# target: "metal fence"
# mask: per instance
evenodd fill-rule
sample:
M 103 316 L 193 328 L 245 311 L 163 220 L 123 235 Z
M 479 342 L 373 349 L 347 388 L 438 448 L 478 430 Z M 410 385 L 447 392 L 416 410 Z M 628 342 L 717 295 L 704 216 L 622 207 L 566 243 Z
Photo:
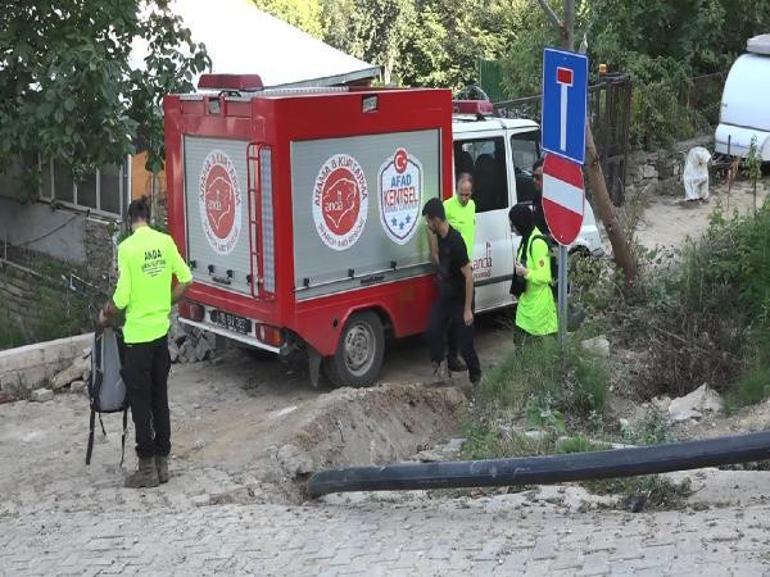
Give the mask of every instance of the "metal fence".
M 601 81 L 589 87 L 589 115 L 594 138 L 610 193 L 614 203 L 619 204 L 623 202 L 627 168 L 631 122 L 631 102 L 632 88 L 630 78 L 623 74 L 609 74 L 602 77 Z M 503 101 L 495 103 L 495 112 L 500 116 L 512 118 L 519 117 L 528 118 L 541 122 L 541 96 L 534 96 Z
M 721 97 L 727 74 L 720 72 L 686 79 L 676 82 L 663 80 L 657 85 L 633 85 L 627 74 L 609 74 L 602 77 L 601 81 L 589 87 L 589 115 L 595 141 L 611 196 L 616 204 L 622 204 L 626 182 L 628 154 L 631 148 L 655 149 L 712 132 L 718 123 L 721 107 Z M 496 113 L 501 116 L 531 118 L 539 122 L 541 118 L 541 95 L 495 102 Z

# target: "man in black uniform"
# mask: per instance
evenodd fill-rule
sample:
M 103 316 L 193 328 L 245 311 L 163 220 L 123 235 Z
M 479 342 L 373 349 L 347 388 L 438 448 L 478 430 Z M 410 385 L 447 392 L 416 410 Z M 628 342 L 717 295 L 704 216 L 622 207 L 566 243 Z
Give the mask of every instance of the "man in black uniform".
M 473 340 L 473 323 L 474 319 L 472 310 L 473 290 L 473 280 L 472 269 L 465 243 L 460 233 L 451 227 L 447 221 L 444 206 L 438 198 L 432 198 L 425 205 L 422 212 L 430 231 L 436 235 L 438 246 L 438 263 L 439 297 L 432 307 L 427 334 L 433 366 L 437 375 L 445 375 L 445 336 L 450 320 L 455 331 L 461 354 L 468 368 L 470 381 L 475 385 L 481 380 L 481 370 Z

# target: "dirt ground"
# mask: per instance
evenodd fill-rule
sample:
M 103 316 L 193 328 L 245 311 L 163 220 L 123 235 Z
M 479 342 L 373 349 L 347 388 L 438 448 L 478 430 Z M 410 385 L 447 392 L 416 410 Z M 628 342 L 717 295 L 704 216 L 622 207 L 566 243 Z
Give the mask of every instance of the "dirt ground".
M 449 383 L 433 385 L 427 349 L 420 337 L 393 343 L 387 354 L 380 385 L 364 389 L 312 389 L 304 366 L 287 366 L 275 360 L 258 360 L 242 350 L 231 348 L 212 362 L 174 366 L 169 384 L 172 419 L 172 478 L 169 485 L 137 495 L 122 490 L 122 473 L 134 467 L 133 425 L 129 422 L 125 469 L 119 469 L 121 415 L 105 415 L 106 438 L 98 428 L 92 466 L 84 467 L 89 415 L 87 397 L 69 393 L 57 394 L 54 400 L 44 403 L 21 401 L 0 406 L 0 462 L 7 464 L 0 468 L 0 516 L 22 514 L 26 511 L 58 511 L 101 510 L 117 500 L 130 509 L 143 510 L 160 505 L 182 510 L 211 502 L 296 502 L 302 499 L 302 481 L 312 471 L 330 467 L 403 461 L 441 441 L 447 441 L 457 434 L 459 416 L 466 400 L 463 392 L 466 378 L 456 375 Z M 505 351 L 510 332 L 502 329 L 505 313 L 480 318 L 477 342 L 482 365 L 488 369 Z
M 302 499 L 301 484 L 311 471 L 332 467 L 402 461 L 457 435 L 465 398 L 461 388 L 466 378 L 458 376 L 447 386 L 433 386 L 427 350 L 421 337 L 390 343 L 379 385 L 366 389 L 313 390 L 304 365 L 286 365 L 274 360 L 258 360 L 239 349 L 230 349 L 212 362 L 174 366 L 170 382 L 173 433 L 172 478 L 169 484 L 155 491 L 127 492 L 121 489 L 122 473 L 133 468 L 133 426 L 129 423 L 126 464 L 120 469 L 120 415 L 105 416 L 106 438 L 98 431 L 92 466 L 83 467 L 88 423 L 87 397 L 62 393 L 49 403 L 17 402 L 0 406 L 0 462 L 9 464 L 0 468 L 0 516 L 19 516 L 27 512 L 101 510 L 117 503 L 130 510 L 142 511 L 161 505 L 178 511 L 209 504 L 268 502 L 296 502 Z M 710 213 L 718 206 L 728 209 L 723 185 L 716 185 L 709 202 L 685 207 L 671 198 L 657 198 L 648 205 L 640 224 L 638 238 L 647 246 L 680 244 L 687 236 L 694 237 L 706 228 Z M 731 416 L 678 426 L 681 437 L 690 438 L 764 429 L 770 417 L 770 405 L 764 404 Z M 479 317 L 476 344 L 485 371 L 498 362 L 511 348 L 510 311 Z M 730 198 L 730 210 L 750 211 L 754 197 L 746 192 L 746 183 L 737 183 Z M 768 196 L 767 180 L 761 188 L 761 201 Z
M 736 211 L 740 214 L 749 214 L 754 208 L 754 197 L 750 184 L 745 181 L 734 182 L 730 195 L 727 191 L 727 185 L 723 182 L 712 185 L 708 202 L 685 202 L 683 193 L 681 197 L 654 197 L 644 211 L 636 231 L 636 238 L 644 246 L 649 249 L 660 247 L 668 248 L 681 246 L 686 238 L 697 239 L 707 229 L 711 215 L 717 208 L 727 216 Z M 757 194 L 757 202 L 760 207 L 770 193 L 770 178 L 759 183 Z

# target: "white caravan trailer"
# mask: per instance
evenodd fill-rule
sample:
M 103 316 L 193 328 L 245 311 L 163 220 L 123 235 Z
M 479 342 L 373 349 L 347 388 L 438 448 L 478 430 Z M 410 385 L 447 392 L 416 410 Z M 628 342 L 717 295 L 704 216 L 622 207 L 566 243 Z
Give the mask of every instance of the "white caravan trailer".
M 750 39 L 747 44 L 748 53 L 741 56 L 734 63 L 728 75 L 722 98 L 720 121 L 715 137 L 715 149 L 717 153 L 746 157 L 749 150 L 752 138 L 756 136 L 757 149 L 764 161 L 770 161 L 770 102 L 767 97 L 770 93 L 770 33 Z

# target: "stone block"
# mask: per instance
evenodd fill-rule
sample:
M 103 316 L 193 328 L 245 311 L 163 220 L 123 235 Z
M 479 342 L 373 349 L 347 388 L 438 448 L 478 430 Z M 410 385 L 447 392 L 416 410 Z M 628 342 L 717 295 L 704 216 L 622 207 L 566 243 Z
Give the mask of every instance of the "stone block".
M 87 385 L 85 381 L 79 380 L 80 381 L 75 381 L 71 383 L 70 388 L 70 392 L 74 394 L 85 394 L 87 391 Z
M 208 343 L 206 339 L 201 338 L 198 342 L 194 349 L 194 356 L 197 361 L 204 361 L 208 359 L 211 355 L 211 348 Z
M 33 402 L 44 402 L 52 400 L 54 396 L 54 392 L 50 389 L 40 388 L 33 391 L 32 392 L 30 399 Z
M 86 358 L 78 357 L 71 365 L 62 371 L 55 375 L 51 381 L 51 387 L 54 391 L 60 389 L 68 385 L 77 380 L 86 380 L 87 373 L 90 373 L 90 359 Z
M 600 358 L 610 358 L 610 344 L 607 338 L 602 336 L 592 338 L 581 342 L 582 349 Z
M 656 169 L 658 173 L 660 179 L 666 179 L 672 177 L 674 174 L 674 165 L 678 163 L 675 159 L 667 157 L 662 157 L 664 158 L 659 158 L 656 164 Z
M 658 172 L 654 166 L 647 164 L 643 166 L 642 171 L 643 178 L 648 179 L 654 179 L 658 178 Z
M 0 376 L 0 391 L 4 391 L 16 396 L 21 389 L 21 380 L 18 372 L 10 372 Z
M 169 352 L 171 363 L 175 363 L 179 362 L 180 352 L 179 347 L 175 341 L 172 338 L 169 342 Z

